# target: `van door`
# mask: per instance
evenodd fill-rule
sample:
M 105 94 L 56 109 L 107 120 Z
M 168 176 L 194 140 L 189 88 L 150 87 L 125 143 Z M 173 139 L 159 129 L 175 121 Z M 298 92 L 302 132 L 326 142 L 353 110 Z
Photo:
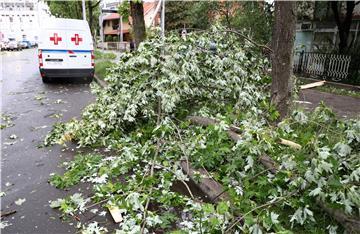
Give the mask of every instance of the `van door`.
M 42 33 L 42 55 L 43 67 L 49 69 L 55 69 L 68 68 L 67 55 L 67 39 L 66 30 L 56 29 L 53 30 L 49 29 Z
M 70 30 L 67 32 L 68 54 L 68 66 L 75 69 L 91 68 L 92 62 L 92 43 L 91 34 L 88 32 L 84 30 Z

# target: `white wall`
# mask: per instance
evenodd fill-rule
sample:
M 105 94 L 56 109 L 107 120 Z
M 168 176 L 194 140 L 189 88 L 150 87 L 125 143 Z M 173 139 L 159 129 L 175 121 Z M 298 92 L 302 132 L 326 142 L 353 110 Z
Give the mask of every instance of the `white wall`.
M 0 5 L 0 31 L 4 36 L 4 41 L 11 37 L 21 41 L 24 38 L 31 41 L 36 41 L 39 33 L 39 22 L 46 19 L 50 17 L 48 6 L 43 2 L 38 2 L 38 0 L 1 0 Z

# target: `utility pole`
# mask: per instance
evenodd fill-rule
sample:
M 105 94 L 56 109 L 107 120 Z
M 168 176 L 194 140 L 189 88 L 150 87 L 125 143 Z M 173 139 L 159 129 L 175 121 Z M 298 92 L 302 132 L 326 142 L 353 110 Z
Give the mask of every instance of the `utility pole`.
M 161 20 L 161 34 L 163 39 L 165 39 L 165 0 L 162 0 L 162 5 Z
M 123 28 L 122 30 L 123 24 L 122 26 L 123 22 L 123 18 L 124 17 L 120 16 L 120 42 L 123 42 L 123 32 L 122 34 Z
M 86 20 L 86 13 L 85 0 L 82 0 L 82 8 L 83 16 L 83 20 Z

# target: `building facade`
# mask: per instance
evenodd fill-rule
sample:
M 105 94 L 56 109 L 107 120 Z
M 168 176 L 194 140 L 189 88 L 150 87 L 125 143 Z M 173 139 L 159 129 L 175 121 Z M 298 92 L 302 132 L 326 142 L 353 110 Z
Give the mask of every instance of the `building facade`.
M 19 41 L 24 39 L 33 42 L 37 42 L 38 38 L 39 30 L 39 23 L 45 20 L 51 16 L 49 9 L 46 3 L 42 1 L 36 0 L 2 0 L 0 3 L 0 40 L 8 40 L 8 38 L 14 38 Z
M 336 48 L 339 43 L 339 34 L 332 10 L 328 2 L 307 2 L 308 6 L 306 16 L 301 19 L 298 19 L 296 27 L 296 32 L 295 47 L 297 51 L 316 52 L 330 52 Z M 349 41 L 354 44 L 360 42 L 360 4 L 357 4 L 354 9 L 350 28 Z M 344 12 L 340 12 L 340 14 L 344 14 Z
M 127 18 L 122 17 L 117 13 L 110 13 L 104 15 L 101 21 L 103 30 L 101 33 L 104 37 L 104 42 L 115 41 L 120 41 L 121 35 L 122 33 L 122 40 L 125 42 L 130 42 L 132 39 L 130 31 L 131 31 L 131 27 L 132 21 L 131 17 Z M 146 27 L 158 26 L 160 23 L 160 11 L 156 13 L 156 9 L 158 5 L 158 1 L 153 0 L 151 1 L 144 1 L 143 5 L 144 9 L 144 19 Z M 112 1 L 104 1 L 103 8 L 112 9 L 117 9 L 119 4 L 121 4 L 121 1 L 116 2 Z

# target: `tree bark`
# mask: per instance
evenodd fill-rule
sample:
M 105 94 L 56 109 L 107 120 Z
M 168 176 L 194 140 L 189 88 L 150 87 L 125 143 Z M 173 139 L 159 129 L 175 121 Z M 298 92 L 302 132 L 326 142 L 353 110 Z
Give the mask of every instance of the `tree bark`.
M 145 39 L 146 33 L 145 28 L 144 13 L 143 4 L 142 2 L 134 1 L 130 1 L 130 10 L 132 19 L 132 23 L 133 27 L 134 37 L 136 48 L 138 48 L 139 44 Z
M 87 14 L 88 20 L 88 21 L 91 33 L 93 37 L 94 41 L 96 41 L 95 38 L 96 32 L 95 34 L 96 28 L 94 24 L 94 9 L 99 5 L 100 1 L 98 1 L 94 3 L 94 1 L 88 1 L 88 7 L 87 5 L 88 12 L 88 16 Z
M 88 1 L 88 14 L 87 18 L 88 16 L 88 21 L 90 29 L 92 36 L 94 36 L 93 20 L 93 9 L 91 1 Z
M 339 40 L 340 38 L 339 47 L 339 53 L 346 53 L 346 51 L 348 47 L 348 40 L 350 32 L 350 29 L 352 21 L 353 12 L 356 4 L 355 1 L 347 1 L 346 4 L 346 11 L 345 15 L 343 19 L 341 19 L 341 12 L 339 12 L 339 6 L 338 1 L 334 1 L 332 2 L 331 3 L 331 7 L 334 14 L 335 21 L 337 25 L 339 33 Z M 342 3 L 341 5 L 340 3 L 340 9 L 341 7 Z
M 295 35 L 296 19 L 296 2 L 292 1 L 275 1 L 275 19 L 272 38 L 272 69 L 271 100 L 280 114 L 280 120 L 286 116 L 288 112 L 289 103 L 291 95 L 291 88 L 292 84 L 290 82 L 292 73 L 293 59 L 293 48 Z

